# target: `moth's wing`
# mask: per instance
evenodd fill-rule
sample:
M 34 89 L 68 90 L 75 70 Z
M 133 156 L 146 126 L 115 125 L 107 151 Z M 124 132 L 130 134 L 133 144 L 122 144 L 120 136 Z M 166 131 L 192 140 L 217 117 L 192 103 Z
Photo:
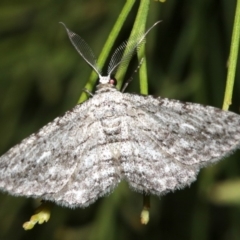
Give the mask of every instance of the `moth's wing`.
M 131 188 L 139 192 L 142 192 L 148 194 L 162 195 L 168 192 L 173 190 L 182 188 L 187 185 L 194 181 L 198 172 L 198 168 L 191 166 L 183 164 L 175 160 L 173 156 L 169 155 L 160 148 L 158 143 L 143 130 L 142 128 L 135 125 L 135 128 L 130 126 L 130 130 L 132 139 L 131 144 L 133 151 L 131 156 L 127 159 L 122 159 L 123 170 L 125 177 Z
M 161 144 L 155 137 L 153 133 L 154 124 L 159 124 L 155 121 L 151 120 L 151 116 L 145 116 L 145 113 L 141 113 L 134 107 L 128 120 L 129 124 L 128 126 L 130 139 L 129 141 L 132 150 L 128 157 L 122 157 L 121 162 L 123 169 L 123 173 L 131 188 L 141 193 L 149 194 L 162 195 L 170 191 L 184 187 L 194 181 L 198 172 L 198 167 L 186 165 L 176 160 L 173 156 L 162 149 Z
M 143 96 L 124 94 L 125 100 L 132 108 L 132 124 L 129 124 L 132 138 L 132 147 L 135 151 L 130 162 L 125 164 L 125 175 L 130 185 L 137 190 L 159 195 L 170 190 L 183 187 L 194 181 L 198 172 L 201 167 L 219 160 L 240 146 L 240 116 L 234 113 L 221 110 L 213 107 L 190 103 L 181 103 L 180 101 L 161 98 L 154 98 L 151 96 Z
M 98 198 L 111 193 L 121 180 L 122 176 L 119 160 L 118 162 L 119 153 L 113 145 L 109 143 L 107 139 L 103 127 L 102 129 L 101 121 L 88 122 L 89 127 L 88 130 L 88 137 L 85 142 L 86 146 L 82 154 L 78 158 L 78 165 L 68 184 L 63 188 L 56 194 L 55 193 L 55 198 L 60 204 L 72 207 L 85 207 L 97 200 Z
M 56 119 L 41 129 L 36 133 L 25 139 L 18 145 L 12 148 L 0 158 L 0 189 L 14 195 L 25 196 L 40 197 L 45 200 L 55 201 L 58 204 L 70 207 L 84 207 L 95 201 L 98 197 L 110 192 L 120 180 L 120 175 L 115 173 L 116 168 L 113 165 L 113 155 L 106 144 L 100 146 L 102 133 L 101 130 L 100 122 L 95 119 L 93 112 L 96 111 L 96 107 L 91 105 L 92 99 L 77 106 L 63 116 Z
M 42 128 L 36 133 L 31 135 L 25 139 L 19 144 L 11 148 L 10 150 L 0 157 L 0 189 L 14 195 L 24 196 L 43 197 L 47 194 L 51 195 L 59 191 L 66 185 L 77 167 L 79 156 L 84 149 L 83 144 L 87 138 L 87 134 L 84 121 L 87 116 L 87 104 L 85 103 L 81 105 L 78 105 L 70 111 L 65 113 L 65 115 L 57 118 Z
M 142 96 L 132 95 L 132 104 L 136 104 L 134 106 L 142 111 L 142 126 L 149 130 L 151 134 L 161 147 L 165 152 L 172 155 L 176 160 L 188 165 L 198 164 L 202 165 L 214 162 L 231 153 L 235 149 L 240 148 L 240 115 L 234 113 L 229 111 L 224 111 L 220 109 L 193 103 L 186 103 L 176 100 L 172 100 L 164 98 L 154 98 L 151 96 Z

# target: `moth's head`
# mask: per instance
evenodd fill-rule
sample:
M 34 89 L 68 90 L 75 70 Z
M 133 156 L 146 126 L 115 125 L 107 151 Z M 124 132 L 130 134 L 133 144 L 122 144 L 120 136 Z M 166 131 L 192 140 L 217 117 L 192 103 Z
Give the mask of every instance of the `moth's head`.
M 114 77 L 109 75 L 107 76 L 103 76 L 99 75 L 99 84 L 97 85 L 97 89 L 106 88 L 116 88 L 117 82 L 117 81 Z

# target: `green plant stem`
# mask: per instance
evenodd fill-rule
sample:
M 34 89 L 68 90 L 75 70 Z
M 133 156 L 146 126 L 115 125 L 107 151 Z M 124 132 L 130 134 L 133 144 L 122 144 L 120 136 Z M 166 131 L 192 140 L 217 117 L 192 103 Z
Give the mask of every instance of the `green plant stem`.
M 132 7 L 135 2 L 135 0 L 127 0 L 115 24 L 105 44 L 97 62 L 98 66 L 102 68 L 109 54 L 118 35 Z M 89 79 L 86 85 L 85 84 L 85 89 L 86 89 L 91 92 L 96 82 L 98 77 L 96 73 L 93 71 L 91 74 Z M 83 92 L 80 97 L 78 101 L 78 103 L 80 103 L 84 101 L 88 98 L 88 94 L 84 92 Z
M 139 32 L 143 32 L 144 34 L 148 14 L 149 8 L 150 0 L 141 0 L 139 8 L 135 22 L 131 33 L 129 38 L 129 42 L 136 40 L 135 37 L 140 34 L 139 33 Z M 147 76 L 146 62 L 145 60 L 141 66 L 139 73 L 140 77 L 140 91 L 143 95 L 148 93 Z M 127 60 L 125 62 L 120 65 L 116 74 L 116 79 L 118 79 L 118 88 L 121 88 L 123 80 L 127 70 L 128 64 Z M 144 44 L 142 45 L 138 52 L 138 58 L 141 59 L 144 55 L 144 53 L 145 49 Z M 129 47 L 126 47 L 126 52 L 128 51 L 127 48 Z
M 145 58 L 139 70 L 140 86 L 140 93 L 143 94 L 147 95 L 148 93 L 148 88 L 147 69 L 147 65 L 146 58 Z M 142 21 L 142 29 L 140 30 L 144 30 L 146 25 L 149 8 L 150 1 L 142 0 L 141 1 L 140 6 L 135 23 Z M 139 62 L 141 58 L 145 56 L 145 44 L 139 49 L 138 54 L 138 56 Z
M 223 104 L 223 110 L 228 110 L 229 106 L 232 102 L 232 95 L 236 70 L 237 60 L 239 48 L 240 30 L 240 0 L 237 0 L 236 10 L 232 36 L 230 51 L 230 56 L 229 56 L 227 80 L 226 87 Z

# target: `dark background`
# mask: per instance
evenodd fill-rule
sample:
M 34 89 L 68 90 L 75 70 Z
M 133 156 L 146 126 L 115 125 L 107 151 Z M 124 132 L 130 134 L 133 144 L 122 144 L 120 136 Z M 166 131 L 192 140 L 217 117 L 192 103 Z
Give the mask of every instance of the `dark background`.
M 88 0 L 77 0 L 59 1 L 1 0 L 0 5 L 0 155 L 12 146 L 76 104 L 91 71 L 71 45 L 64 29 L 58 22 L 63 20 L 71 30 L 84 38 L 98 56 L 123 6 L 126 1 Z M 185 239 L 203 240 L 208 239 L 240 239 L 240 151 L 215 165 L 201 171 L 197 181 L 189 187 L 159 198 L 152 196 L 150 221 L 147 226 L 142 226 L 138 220 L 142 207 L 142 196 L 128 188 L 127 183 L 121 183 L 114 193 L 99 200 L 87 208 L 73 210 L 56 206 L 52 210 L 52 216 L 48 223 L 36 226 L 33 230 L 25 232 L 22 228 L 22 224 L 29 219 L 38 204 L 37 200 L 14 197 L 0 193 L 0 240 L 51 239 L 56 240 L 95 239 L 99 240 L 122 239 Z M 221 108 L 224 94 L 227 66 L 236 1 L 232 0 L 168 0 L 164 3 L 151 1 L 148 26 L 159 20 L 164 21 L 147 36 L 146 50 L 149 81 L 149 93 L 156 95 L 215 106 Z M 116 46 L 128 37 L 136 15 L 139 3 L 137 0 L 119 36 Z M 239 64 L 238 64 L 233 98 L 230 110 L 239 112 L 240 97 Z M 139 93 L 138 78 L 136 74 L 133 81 L 126 91 Z M 134 61 L 132 67 L 138 64 Z

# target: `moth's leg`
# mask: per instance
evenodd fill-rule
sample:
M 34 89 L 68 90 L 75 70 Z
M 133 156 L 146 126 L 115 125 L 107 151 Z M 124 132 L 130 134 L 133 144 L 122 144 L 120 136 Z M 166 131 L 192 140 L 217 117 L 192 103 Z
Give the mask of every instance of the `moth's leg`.
M 131 75 L 131 77 L 127 80 L 122 89 L 121 92 L 124 92 L 127 87 L 129 84 L 133 79 L 133 76 L 136 72 L 137 74 L 137 72 L 141 66 L 143 62 L 144 58 L 143 57 L 140 61 L 140 62 L 137 67 L 133 72 Z
M 89 89 L 84 88 L 83 91 L 92 97 L 95 95 L 88 90 Z

